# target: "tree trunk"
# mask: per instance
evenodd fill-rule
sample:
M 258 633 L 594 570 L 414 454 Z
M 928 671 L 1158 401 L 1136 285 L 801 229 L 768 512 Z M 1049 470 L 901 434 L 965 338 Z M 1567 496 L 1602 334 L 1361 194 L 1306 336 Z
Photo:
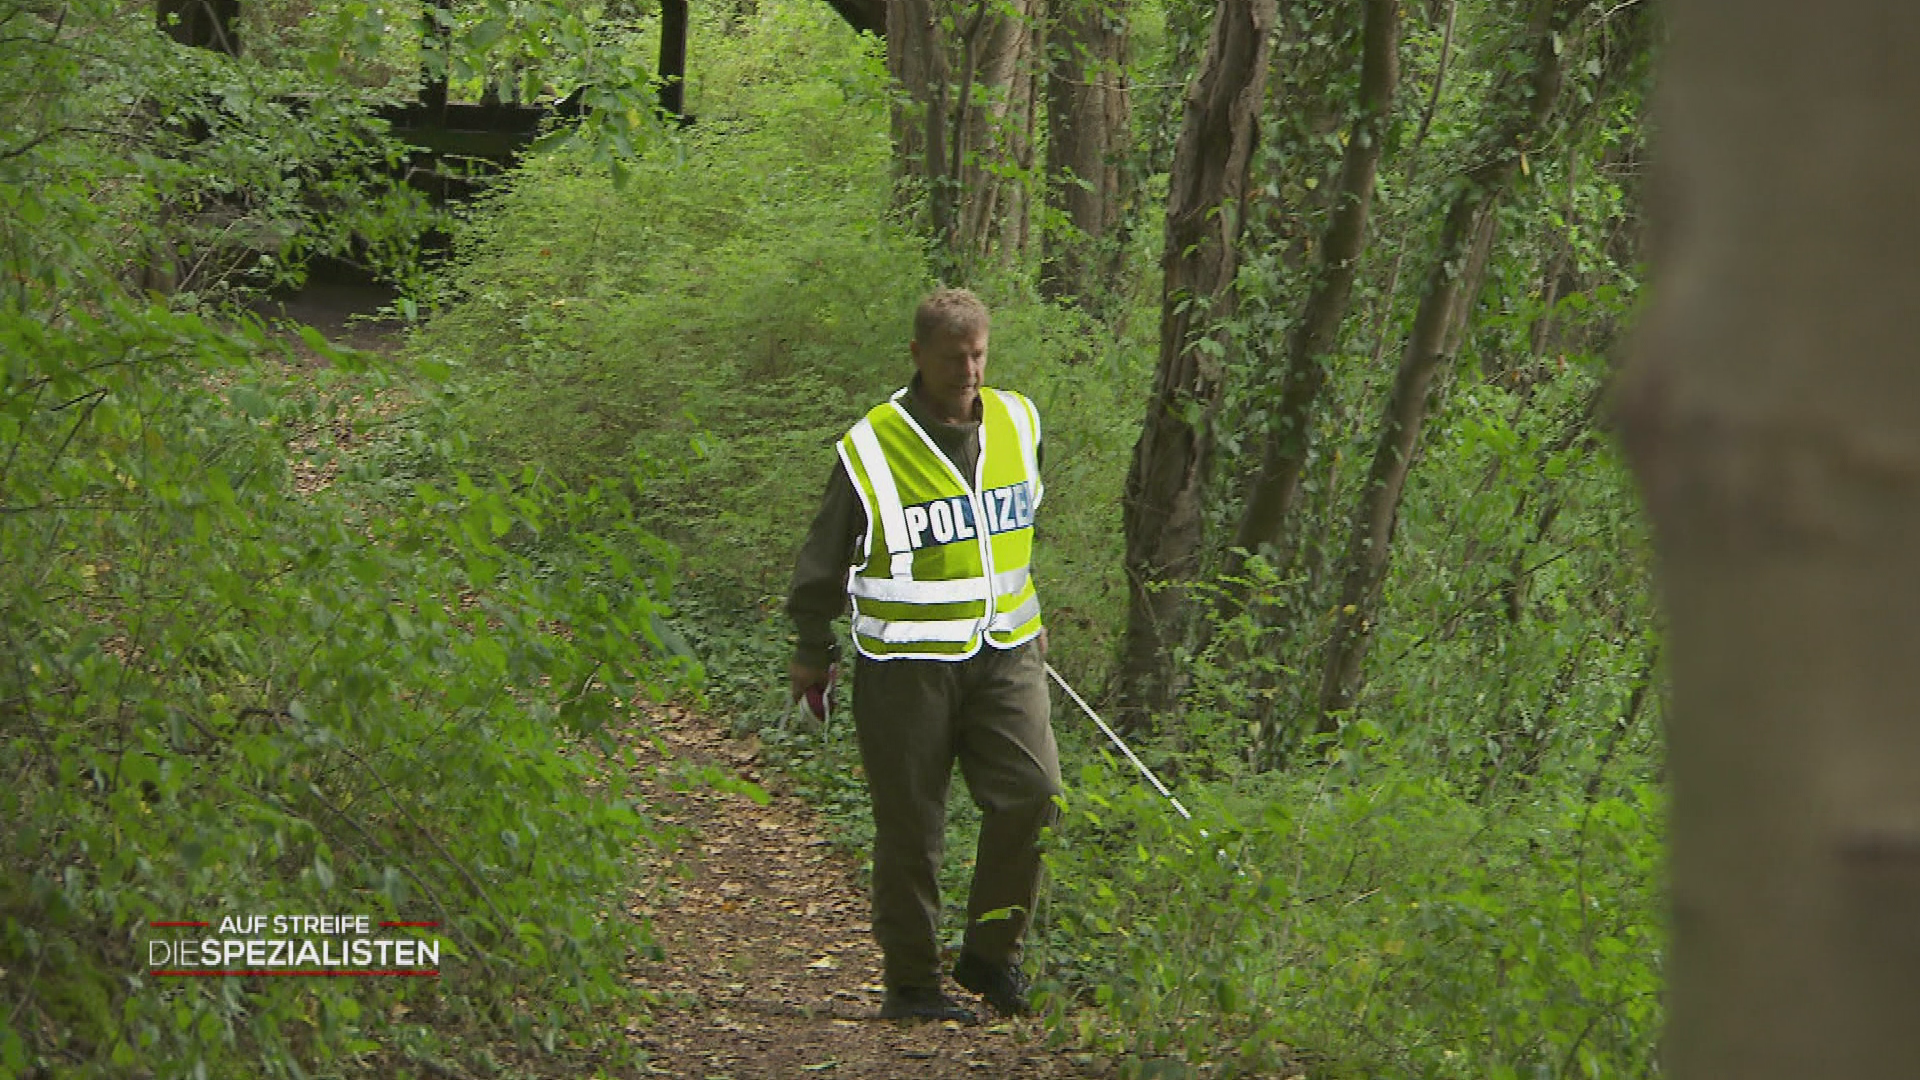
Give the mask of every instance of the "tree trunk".
M 1207 52 L 1187 96 L 1182 129 L 1170 175 L 1163 268 L 1161 343 L 1153 391 L 1122 498 L 1130 608 L 1120 682 L 1123 724 L 1137 732 L 1171 701 L 1174 691 L 1171 652 L 1183 634 L 1185 604 L 1181 585 L 1192 577 L 1200 555 L 1202 497 L 1211 454 L 1210 420 L 1220 401 L 1225 341 L 1209 327 L 1232 312 L 1237 241 L 1266 80 L 1269 38 L 1275 19 L 1274 0 L 1218 0 Z
M 660 0 L 661 26 L 658 55 L 659 101 L 660 110 L 666 117 L 684 120 L 689 8 L 688 0 Z
M 1047 50 L 1047 205 L 1068 227 L 1046 237 L 1040 284 L 1044 296 L 1079 300 L 1095 289 L 1098 279 L 1097 253 L 1115 225 L 1121 200 L 1118 156 L 1124 152 L 1129 131 L 1129 103 L 1126 77 L 1127 35 L 1125 0 L 1054 0 Z
M 1903 0 L 1690 0 L 1674 4 L 1657 162 L 1654 302 L 1621 396 L 1625 439 L 1653 521 L 1674 691 L 1669 732 L 1673 919 L 1666 1066 L 1675 1080 L 1912 1077 L 1920 1057 L 1920 665 L 1914 661 L 1920 626 L 1920 360 L 1911 308 L 1920 288 L 1920 207 L 1914 199 L 1920 142 L 1907 135 L 1920 108 L 1920 7 Z
M 1366 231 L 1385 126 L 1391 118 L 1392 101 L 1398 78 L 1399 13 L 1397 0 L 1367 0 L 1359 103 L 1345 151 L 1336 206 L 1320 245 L 1319 273 L 1300 320 L 1288 340 L 1280 406 L 1269 424 L 1264 442 L 1262 462 L 1234 539 L 1234 546 L 1250 553 L 1277 541 L 1293 505 L 1310 443 L 1313 405 L 1325 379 L 1325 365 L 1347 311 L 1353 283 L 1366 242 Z M 1228 576 L 1236 576 L 1241 568 L 1239 556 L 1232 556 Z
M 1575 13 L 1587 6 L 1587 0 L 1532 0 L 1528 28 L 1529 77 L 1519 86 L 1496 87 L 1494 113 L 1473 165 L 1462 175 L 1443 224 L 1440 241 L 1381 421 L 1374 456 L 1352 521 L 1341 592 L 1325 654 L 1319 698 L 1319 728 L 1331 729 L 1336 713 L 1350 708 L 1360 685 L 1360 670 L 1370 638 L 1379 589 L 1385 577 L 1399 502 L 1427 412 L 1429 391 L 1436 371 L 1448 359 L 1450 328 L 1471 309 L 1462 307 L 1461 286 L 1475 236 L 1509 186 L 1521 157 L 1552 114 L 1570 47 L 1565 38 Z
M 903 210 L 924 196 L 927 207 L 926 227 L 937 237 L 949 234 L 952 224 L 952 195 L 946 154 L 948 145 L 947 124 L 950 70 L 948 47 L 935 0 L 892 0 L 887 7 L 887 58 L 889 74 L 902 90 L 892 109 L 896 209 Z
M 926 231 L 941 241 L 950 276 L 962 276 L 969 260 L 983 257 L 1002 240 L 1011 239 L 1017 252 L 1026 212 L 1023 183 L 1017 174 L 1031 163 L 1030 119 L 1035 63 L 1031 25 L 1034 0 L 892 0 L 887 9 L 887 48 L 889 72 L 903 91 L 892 112 L 897 208 L 903 210 L 924 198 Z
M 1042 118 L 1045 88 L 1044 73 L 1045 19 L 1034 16 L 1029 24 L 1028 59 L 1022 78 L 1024 105 L 1023 138 L 1016 164 L 1022 177 L 1034 176 L 1034 159 L 1041 142 L 1039 127 Z M 1025 256 L 1032 248 L 1035 221 L 1032 206 L 1033 184 L 1024 181 L 1017 190 L 1020 198 L 1019 208 L 1012 212 L 1009 232 L 1010 246 L 1003 256 L 1003 264 L 1011 266 L 1020 261 L 1014 256 Z M 1039 186 L 1044 202 L 1044 178 Z M 1035 11 L 1044 0 L 1035 0 Z
M 973 91 L 961 99 L 962 109 L 955 121 L 965 133 L 964 153 L 955 154 L 949 166 L 959 168 L 961 213 L 954 247 L 976 262 L 989 260 L 997 250 L 1003 259 L 1016 258 L 1020 252 L 1020 237 L 1027 211 L 1025 181 L 1019 174 L 1031 161 L 1031 136 L 1028 125 L 1039 59 L 1033 46 L 1038 0 L 974 0 L 981 18 L 973 41 L 965 43 L 970 66 L 961 79 Z

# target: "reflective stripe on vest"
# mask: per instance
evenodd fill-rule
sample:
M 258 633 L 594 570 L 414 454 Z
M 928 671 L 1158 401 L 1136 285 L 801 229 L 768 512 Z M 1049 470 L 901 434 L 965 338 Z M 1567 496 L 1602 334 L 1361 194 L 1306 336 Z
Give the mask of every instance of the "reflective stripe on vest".
M 867 516 L 862 561 L 848 573 L 856 647 L 873 659 L 909 658 L 955 660 L 974 655 L 985 641 L 1006 649 L 1035 637 L 1043 625 L 1030 571 L 1033 515 L 1043 493 L 1036 462 L 1040 423 L 1031 403 L 1016 393 L 983 388 L 980 452 L 973 480 L 965 479 L 898 402 L 905 390 L 869 412 L 840 442 L 838 450 Z

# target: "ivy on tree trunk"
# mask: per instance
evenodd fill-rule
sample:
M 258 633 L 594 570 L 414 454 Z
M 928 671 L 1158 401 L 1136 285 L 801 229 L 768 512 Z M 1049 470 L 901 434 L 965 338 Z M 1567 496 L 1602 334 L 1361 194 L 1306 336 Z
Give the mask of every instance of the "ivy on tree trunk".
M 1183 584 L 1193 577 L 1201 552 L 1201 508 L 1212 447 L 1209 425 L 1221 399 L 1226 338 L 1216 327 L 1232 313 L 1239 234 L 1265 86 L 1275 8 L 1273 0 L 1219 0 L 1205 58 L 1187 94 L 1183 125 L 1169 179 L 1159 356 L 1153 390 L 1122 497 L 1129 607 L 1120 685 L 1123 725 L 1137 731 L 1170 702 L 1175 690 L 1171 656 L 1184 631 Z
M 1525 46 L 1529 61 L 1525 78 L 1498 88 L 1484 138 L 1455 185 L 1412 328 L 1383 411 L 1371 465 L 1351 521 L 1340 592 L 1323 661 L 1318 707 L 1320 730 L 1330 730 L 1339 713 L 1351 707 L 1361 683 L 1361 665 L 1370 642 L 1380 588 L 1390 561 L 1392 537 L 1400 501 L 1429 406 L 1429 392 L 1436 372 L 1451 359 L 1447 344 L 1453 325 L 1467 313 L 1459 307 L 1476 236 L 1507 191 L 1525 153 L 1539 141 L 1556 103 L 1571 49 L 1567 36 L 1576 16 L 1589 5 L 1587 0 L 1531 0 Z
M 1359 107 L 1347 139 L 1335 209 L 1321 242 L 1319 272 L 1298 324 L 1288 339 L 1280 405 L 1263 439 L 1262 461 L 1234 539 L 1235 548 L 1250 552 L 1277 541 L 1294 503 L 1310 443 L 1312 409 L 1325 380 L 1328 357 L 1348 309 L 1353 284 L 1366 243 L 1368 221 L 1385 132 L 1398 79 L 1399 5 L 1395 0 L 1367 0 Z M 1230 562 L 1229 577 L 1240 569 L 1237 557 Z

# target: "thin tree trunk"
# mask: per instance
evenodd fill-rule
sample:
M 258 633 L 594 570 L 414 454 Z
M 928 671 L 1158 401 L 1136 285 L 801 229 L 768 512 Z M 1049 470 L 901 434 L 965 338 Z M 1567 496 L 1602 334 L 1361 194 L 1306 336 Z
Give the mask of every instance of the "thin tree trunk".
M 1672 34 L 1657 155 L 1654 301 L 1621 393 L 1625 439 L 1653 521 L 1673 691 L 1669 746 L 1672 921 L 1665 1068 L 1675 1080 L 1913 1077 L 1920 1054 L 1920 642 L 1920 359 L 1911 310 L 1920 290 L 1919 141 L 1910 136 L 1920 100 L 1920 7 L 1905 0 L 1685 0 L 1670 5 Z
M 1126 65 L 1128 43 L 1125 0 L 1053 0 L 1052 23 L 1047 45 L 1047 206 L 1066 221 L 1067 233 L 1047 237 L 1040 281 L 1043 294 L 1051 298 L 1079 300 L 1094 289 L 1098 275 L 1094 254 L 1115 227 L 1120 202 L 1118 156 L 1123 151 L 1130 126 Z
M 892 113 L 896 210 L 904 210 L 921 198 L 927 199 L 928 228 L 935 236 L 950 233 L 952 218 L 952 197 L 947 160 L 948 83 L 950 78 L 947 45 L 934 0 L 892 0 L 887 7 L 887 56 L 889 75 L 905 92 L 896 98 Z
M 1464 266 L 1459 274 L 1451 311 L 1448 316 L 1439 354 L 1442 362 L 1448 362 L 1460 354 L 1472 322 L 1473 313 L 1482 292 L 1499 232 L 1499 223 L 1494 204 L 1488 203 L 1479 214 Z
M 1523 86 L 1496 89 L 1495 113 L 1474 165 L 1462 175 L 1442 227 L 1440 241 L 1381 422 L 1373 459 L 1352 521 L 1341 590 L 1326 651 L 1319 696 L 1321 730 L 1330 730 L 1337 713 L 1350 708 L 1360 684 L 1361 664 L 1370 641 L 1379 590 L 1385 576 L 1400 499 L 1428 408 L 1428 396 L 1436 371 L 1450 358 L 1446 351 L 1475 231 L 1498 204 L 1518 167 L 1521 155 L 1544 126 L 1553 109 L 1571 47 L 1565 38 L 1575 13 L 1587 6 L 1587 0 L 1533 0 L 1528 25 L 1530 74 Z
M 1037 0 L 975 0 L 979 26 L 968 42 L 967 88 L 956 130 L 965 132 L 967 152 L 954 155 L 953 165 L 959 175 L 962 211 L 954 246 L 976 262 L 984 260 L 997 248 L 1017 254 L 1017 236 L 1025 210 L 1023 178 L 1008 176 L 1006 166 L 1017 166 L 1027 157 L 1026 120 L 1037 59 L 1032 48 Z
M 1385 126 L 1391 116 L 1393 95 L 1398 81 L 1399 12 L 1397 0 L 1367 0 L 1359 104 L 1345 151 L 1336 206 L 1322 241 L 1319 274 L 1300 320 L 1288 340 L 1280 406 L 1269 424 L 1263 448 L 1262 462 L 1234 538 L 1234 548 L 1250 552 L 1277 541 L 1294 502 L 1310 444 L 1312 408 L 1325 379 L 1326 362 L 1348 310 L 1352 286 L 1366 242 L 1367 227 Z M 1230 556 L 1229 577 L 1237 576 L 1241 567 L 1239 555 Z
M 660 110 L 668 118 L 684 119 L 687 58 L 689 5 L 688 0 L 660 0 L 661 27 L 658 53 L 659 101 Z
M 974 7 L 959 35 L 960 64 L 958 88 L 946 117 L 952 141 L 946 156 L 947 172 L 941 177 L 941 186 L 946 196 L 935 234 L 940 240 L 951 261 L 956 264 L 966 230 L 965 180 L 968 175 L 967 160 L 972 138 L 976 135 L 974 119 L 974 85 L 978 64 L 978 51 L 980 36 L 990 10 L 985 0 L 974 0 Z M 958 23 L 958 13 L 953 18 Z
M 1043 69 L 1044 65 L 1045 19 L 1037 17 L 1030 20 L 1027 62 L 1019 81 L 1021 88 L 1021 140 L 1015 162 L 1022 177 L 1032 177 L 1036 154 L 1041 142 L 1038 131 L 1045 88 Z M 1011 212 L 1010 241 L 1002 252 L 1002 264 L 1008 267 L 1016 266 L 1031 249 L 1034 224 L 1032 209 L 1033 185 L 1023 181 L 1014 189 L 1019 201 Z M 1044 180 L 1041 186 L 1044 199 Z M 1041 0 L 1035 0 L 1036 9 Z
M 940 242 L 950 276 L 963 276 L 969 265 L 1004 239 L 1018 249 L 1027 206 L 1016 173 L 1032 159 L 1028 133 L 1034 66 L 1031 0 L 893 0 L 887 6 L 887 48 L 889 72 L 904 92 L 896 101 L 892 121 L 895 154 L 896 210 L 904 210 L 924 198 L 923 228 Z
M 1187 96 L 1182 129 L 1170 176 L 1166 229 L 1160 351 L 1153 391 L 1122 498 L 1130 608 L 1120 682 L 1123 724 L 1138 731 L 1171 701 L 1174 691 L 1171 653 L 1184 631 L 1185 606 L 1182 585 L 1193 576 L 1200 555 L 1202 498 L 1212 449 L 1210 426 L 1222 392 L 1224 340 L 1208 328 L 1232 312 L 1238 236 L 1267 74 L 1270 35 L 1275 21 L 1274 0 L 1218 0 L 1208 50 Z

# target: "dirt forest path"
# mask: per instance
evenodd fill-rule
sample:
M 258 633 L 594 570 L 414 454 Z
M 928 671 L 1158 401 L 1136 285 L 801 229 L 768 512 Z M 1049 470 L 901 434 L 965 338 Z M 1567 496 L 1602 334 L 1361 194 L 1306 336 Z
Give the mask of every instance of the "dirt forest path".
M 729 739 L 713 720 L 671 705 L 649 710 L 648 724 L 667 754 L 642 737 L 633 742 L 640 759 L 633 779 L 664 821 L 691 830 L 678 851 L 654 858 L 655 881 L 633 901 L 651 919 L 666 959 L 639 965 L 631 974 L 661 999 L 651 1026 L 635 1033 L 659 1075 L 699 1080 L 820 1077 L 854 1080 L 1074 1077 L 1103 1075 L 1084 1056 L 1046 1048 L 1037 1021 L 989 1022 L 980 1026 L 878 1020 L 880 960 L 852 859 L 830 846 L 813 811 L 794 795 L 775 792 L 768 805 L 706 787 L 674 791 L 687 762 L 711 765 L 763 783 L 753 742 Z
M 651 1075 L 687 1080 L 748 1080 L 823 1077 L 829 1080 L 905 1080 L 967 1077 L 1000 1080 L 1107 1076 L 1106 1063 L 1068 1049 L 1048 1049 L 1038 1021 L 988 1022 L 978 1026 L 880 1020 L 880 961 L 854 859 L 831 846 L 813 809 L 762 772 L 755 743 L 729 738 L 718 721 L 681 707 L 635 702 L 643 721 L 625 736 L 637 755 L 632 783 L 660 822 L 685 831 L 676 848 L 640 848 L 630 910 L 651 919 L 664 959 L 636 961 L 627 974 L 636 987 L 652 993 L 651 1017 L 630 1022 L 627 1037 L 648 1053 Z M 320 285 L 287 302 L 263 302 L 259 313 L 274 320 L 290 318 L 320 329 L 335 345 L 386 354 L 401 347 L 398 325 L 355 321 L 391 297 L 369 287 Z M 317 470 L 304 457 L 329 436 L 337 452 L 359 448 L 345 417 L 326 436 L 315 432 L 294 443 L 296 487 L 305 492 L 329 483 L 334 469 Z M 768 788 L 769 805 L 683 779 L 688 767 L 713 766 Z M 353 403 L 354 411 L 382 417 L 404 406 L 404 394 L 390 390 Z M 300 366 L 326 363 L 294 344 Z

